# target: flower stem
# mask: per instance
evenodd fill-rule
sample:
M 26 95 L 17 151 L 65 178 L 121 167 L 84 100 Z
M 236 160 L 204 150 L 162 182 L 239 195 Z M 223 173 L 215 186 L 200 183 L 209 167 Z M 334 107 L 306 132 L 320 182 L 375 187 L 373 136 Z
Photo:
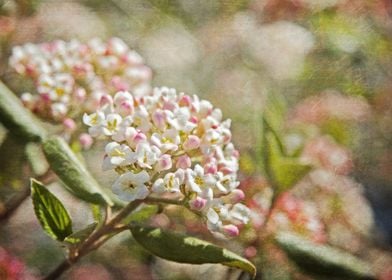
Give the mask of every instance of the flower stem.
M 67 270 L 71 267 L 72 263 L 71 263 L 66 259 L 67 260 L 63 260 L 63 262 L 58 265 L 55 270 L 54 270 L 48 275 L 44 278 L 42 279 L 45 280 L 53 280 L 58 278 L 59 277 Z
M 180 205 L 184 206 L 184 201 L 182 200 L 169 199 L 163 198 L 152 197 L 148 197 L 143 201 L 146 203 L 160 203 L 169 204 Z

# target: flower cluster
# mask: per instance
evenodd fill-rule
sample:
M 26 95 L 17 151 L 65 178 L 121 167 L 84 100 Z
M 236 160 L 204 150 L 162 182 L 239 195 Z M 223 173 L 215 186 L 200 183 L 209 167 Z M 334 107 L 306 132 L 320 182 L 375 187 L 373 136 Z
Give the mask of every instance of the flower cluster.
M 206 100 L 201 100 L 196 96 L 190 96 L 183 93 L 177 93 L 175 89 L 157 88 L 148 96 L 134 96 L 125 91 L 118 92 L 113 99 L 109 98 L 101 102 L 101 107 L 94 113 L 84 115 L 83 121 L 89 128 L 89 132 L 92 137 L 105 138 L 109 140 L 105 148 L 105 156 L 103 162 L 103 170 L 114 170 L 119 175 L 113 186 L 113 192 L 126 202 L 145 198 L 152 193 L 158 196 L 169 196 L 182 201 L 192 210 L 199 212 L 206 218 L 208 229 L 218 235 L 235 236 L 239 234 L 238 226 L 248 222 L 249 209 L 238 202 L 244 198 L 244 194 L 238 187 L 237 175 L 239 154 L 231 142 L 230 120 L 222 121 L 222 112 Z
M 370 108 L 368 103 L 363 98 L 350 96 L 346 96 L 337 92 L 331 91 L 325 91 L 318 95 L 309 97 L 302 101 L 292 110 L 290 118 L 289 124 L 312 124 L 319 125 L 331 119 L 336 119 L 346 121 L 353 121 L 357 122 L 365 120 L 370 116 Z
M 318 243 L 324 243 L 327 238 L 326 232 L 316 207 L 310 203 L 302 200 L 293 196 L 291 193 L 285 192 L 279 196 L 273 209 L 270 210 L 264 206 L 263 198 L 263 194 L 256 194 L 252 199 L 251 207 L 253 224 L 257 227 L 260 227 L 259 219 L 264 221 L 265 214 L 267 216 L 268 211 L 272 211 L 268 225 L 269 229 L 274 232 L 283 231 L 293 231 L 306 236 Z
M 353 170 L 353 166 L 352 155 L 348 149 L 343 146 L 336 143 L 334 141 L 331 137 L 325 136 L 320 136 L 312 139 L 307 142 L 302 153 L 302 158 L 307 161 L 312 163 L 316 166 L 340 175 L 346 175 Z
M 151 69 L 144 65 L 142 57 L 126 45 L 121 39 L 112 38 L 105 42 L 95 38 L 85 44 L 75 40 L 67 42 L 63 41 L 57 41 L 35 45 L 30 43 L 23 46 L 17 46 L 13 48 L 10 65 L 18 73 L 32 79 L 35 85 L 36 94 L 26 93 L 22 94 L 21 99 L 25 106 L 40 116 L 57 123 L 62 122 L 64 127 L 64 131 L 69 132 L 76 128 L 74 119 L 84 112 L 94 112 L 99 106 L 101 100 L 107 98 L 121 90 L 131 90 L 135 96 L 145 95 L 150 92 Z

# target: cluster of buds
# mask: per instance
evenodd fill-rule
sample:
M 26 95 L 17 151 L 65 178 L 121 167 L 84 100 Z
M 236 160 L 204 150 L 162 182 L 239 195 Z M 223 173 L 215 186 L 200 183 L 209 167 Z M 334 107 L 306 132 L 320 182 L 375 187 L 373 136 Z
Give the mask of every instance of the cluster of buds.
M 333 91 L 327 91 L 318 95 L 309 97 L 299 103 L 291 113 L 290 119 L 289 123 L 294 124 L 312 124 L 319 125 L 326 121 L 333 119 L 348 121 L 353 121 L 357 122 L 365 120 L 370 116 L 370 108 L 368 103 L 363 98 L 344 95 Z
M 123 200 L 128 201 L 145 198 L 150 195 L 177 199 L 206 218 L 208 229 L 217 235 L 229 237 L 237 236 L 239 232 L 238 226 L 248 222 L 249 218 L 249 209 L 239 202 L 244 198 L 244 194 L 238 187 L 237 175 L 239 154 L 231 142 L 230 120 L 222 120 L 222 112 L 206 100 L 201 100 L 196 96 L 190 96 L 183 93 L 177 93 L 175 89 L 163 88 L 155 88 L 151 94 L 143 96 L 132 95 L 125 91 L 117 92 L 114 97 L 103 100 L 99 109 L 95 113 L 83 115 L 83 121 L 89 128 L 89 132 L 92 137 L 108 139 L 103 164 L 103 170 L 113 170 L 119 175 L 113 185 L 113 192 Z
M 303 159 L 312 163 L 316 166 L 340 175 L 347 175 L 353 168 L 353 163 L 351 154 L 349 150 L 342 146 L 334 142 L 332 138 L 325 136 L 319 136 L 312 139 L 306 143 L 302 155 Z
M 30 43 L 22 46 L 17 46 L 13 48 L 10 65 L 18 73 L 32 79 L 35 85 L 36 93 L 23 93 L 21 99 L 25 106 L 41 117 L 59 123 L 63 123 L 64 131 L 69 133 L 76 129 L 75 119 L 84 112 L 94 112 L 100 105 L 100 101 L 113 95 L 118 91 L 131 90 L 135 96 L 141 96 L 150 93 L 151 69 L 144 65 L 142 57 L 126 45 L 121 39 L 112 38 L 105 42 L 95 38 L 85 44 L 75 40 L 67 42 L 63 41 L 57 41 L 35 45 Z
M 272 232 L 285 231 L 293 231 L 306 236 L 315 242 L 322 243 L 326 242 L 327 236 L 324 226 L 319 216 L 317 208 L 313 205 L 297 198 L 287 192 L 280 194 L 273 209 L 269 210 L 265 207 L 265 203 L 263 203 L 263 196 L 256 194 L 253 198 L 251 204 L 252 217 L 253 223 L 257 228 L 263 225 L 259 223 L 260 219 L 264 221 L 265 214 L 266 216 L 271 210 L 270 219 L 267 226 Z

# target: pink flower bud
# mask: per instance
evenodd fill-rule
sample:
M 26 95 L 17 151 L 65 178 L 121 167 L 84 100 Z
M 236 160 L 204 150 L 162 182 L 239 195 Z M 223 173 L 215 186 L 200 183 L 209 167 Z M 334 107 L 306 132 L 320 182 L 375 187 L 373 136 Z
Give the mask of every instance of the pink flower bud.
M 237 226 L 230 224 L 228 225 L 226 225 L 222 227 L 222 231 L 226 236 L 231 237 L 235 237 L 239 235 L 239 230 Z
M 257 250 L 254 246 L 250 246 L 246 248 L 244 254 L 246 258 L 252 258 L 256 256 L 257 254 Z
M 229 195 L 229 199 L 232 204 L 238 203 L 238 202 L 242 201 L 245 197 L 245 195 L 243 191 L 239 189 L 234 189 Z
M 147 141 L 145 140 L 147 139 L 146 135 L 141 132 L 139 132 L 134 136 L 133 141 L 136 145 L 137 144 L 141 142 Z
M 29 76 L 34 77 L 36 72 L 36 67 L 32 65 L 26 65 L 25 72 L 26 70 L 26 75 Z
M 85 89 L 81 88 L 79 88 L 75 90 L 75 93 L 74 91 L 76 101 L 81 102 L 83 102 L 84 101 L 86 97 L 86 93 Z
M 167 154 L 163 154 L 158 160 L 158 162 L 156 166 L 156 168 L 158 172 L 166 170 L 168 170 L 172 167 L 172 163 L 171 156 Z
M 199 123 L 198 122 L 198 120 L 196 116 L 192 116 L 190 119 L 190 123 L 191 122 L 195 124 Z
M 70 132 L 74 131 L 76 129 L 76 125 L 74 121 L 75 120 L 69 119 L 71 118 L 66 118 L 65 120 L 64 118 L 63 124 L 65 131 Z
M 189 156 L 187 155 L 184 155 L 180 156 L 177 160 L 176 166 L 177 168 L 186 169 L 191 167 L 191 160 Z
M 231 174 L 234 173 L 234 170 L 231 168 L 225 165 L 221 164 L 218 167 L 219 171 L 223 173 L 225 175 Z
M 187 107 L 191 105 L 192 100 L 190 96 L 186 95 L 184 95 L 179 101 L 179 105 L 181 106 L 185 106 Z
M 113 103 L 113 98 L 109 95 L 106 94 L 102 95 L 102 96 L 100 100 L 100 106 L 103 106 L 107 104 L 112 105 Z
M 157 111 L 153 113 L 152 118 L 153 121 L 156 126 L 160 129 L 164 129 L 166 125 L 166 119 L 164 111 L 158 110 Z
M 196 198 L 189 201 L 189 204 L 191 209 L 199 211 L 203 209 L 207 203 L 207 200 L 203 198 L 199 197 L 196 197 Z
M 127 116 L 125 115 L 130 115 L 132 114 L 134 109 L 133 104 L 129 101 L 123 101 L 120 105 L 119 112 L 124 115 Z
M 197 149 L 200 145 L 200 138 L 194 135 L 190 135 L 187 139 L 183 144 L 184 149 L 186 150 L 190 150 Z
M 93 143 L 93 140 L 91 136 L 90 135 L 86 133 L 82 133 L 79 138 L 80 145 L 81 145 L 83 149 L 89 149 Z
M 75 65 L 72 69 L 74 73 L 79 76 L 83 76 L 87 74 L 88 72 L 93 70 L 91 65 L 87 63 L 82 63 Z
M 44 94 L 40 94 L 40 97 L 43 102 L 49 104 L 51 101 L 50 97 L 48 93 L 42 93 Z
M 204 172 L 210 174 L 216 174 L 217 170 L 217 168 L 216 164 L 212 163 L 207 163 L 209 164 L 205 164 L 204 167 Z
M 176 107 L 176 104 L 172 102 L 166 101 L 165 103 L 164 101 L 163 108 L 163 109 L 171 111 L 174 111 Z
M 116 76 L 112 78 L 111 82 L 114 88 L 118 91 L 127 91 L 129 88 L 128 84 L 126 82 L 122 81 L 120 77 Z

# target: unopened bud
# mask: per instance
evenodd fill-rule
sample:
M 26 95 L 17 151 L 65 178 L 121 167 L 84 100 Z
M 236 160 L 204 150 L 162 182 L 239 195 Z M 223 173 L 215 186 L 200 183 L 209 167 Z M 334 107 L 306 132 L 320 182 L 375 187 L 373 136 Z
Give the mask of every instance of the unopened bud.
M 163 154 L 158 160 L 157 168 L 156 166 L 158 172 L 170 169 L 172 167 L 172 163 L 171 156 L 167 154 Z
M 203 209 L 205 206 L 207 202 L 207 200 L 200 197 L 196 197 L 196 198 L 190 201 L 189 204 L 191 209 L 199 211 Z
M 230 224 L 228 225 L 226 225 L 222 227 L 222 231 L 226 236 L 231 237 L 235 237 L 239 235 L 239 230 L 237 226 Z
M 103 106 L 107 104 L 112 105 L 113 103 L 113 98 L 109 95 L 105 94 L 101 97 L 100 102 L 100 106 Z
M 229 195 L 229 199 L 232 204 L 235 204 L 241 201 L 245 198 L 245 195 L 243 191 L 239 189 L 234 189 Z
M 76 125 L 74 121 L 75 120 L 69 119 L 71 118 L 66 118 L 65 120 L 64 118 L 63 124 L 65 131 L 70 132 L 74 131 L 76 129 Z
M 177 161 L 176 166 L 177 168 L 186 169 L 190 167 L 191 165 L 191 160 L 188 155 L 183 155 L 179 157 Z
M 184 143 L 183 146 L 185 150 L 191 150 L 196 149 L 200 146 L 200 142 L 201 142 L 199 137 L 194 135 L 190 135 Z
M 133 112 L 133 104 L 129 101 L 125 101 L 120 104 L 119 113 L 125 116 L 127 115 L 131 115 Z
M 80 145 L 81 145 L 83 149 L 89 149 L 93 143 L 93 139 L 92 138 L 89 134 L 85 133 L 84 133 L 80 135 L 79 139 Z

